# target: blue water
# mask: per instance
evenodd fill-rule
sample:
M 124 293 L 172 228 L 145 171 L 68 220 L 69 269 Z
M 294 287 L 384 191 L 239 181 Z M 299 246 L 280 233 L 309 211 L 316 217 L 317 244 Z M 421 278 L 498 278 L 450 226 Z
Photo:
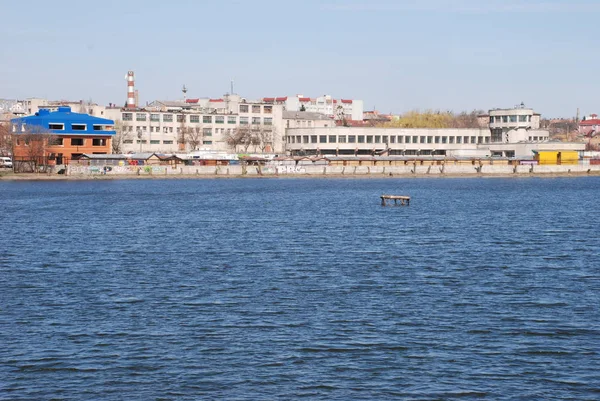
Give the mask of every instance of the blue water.
M 71 182 L 0 182 L 0 400 L 290 400 L 453 400 L 600 400 L 600 251 L 597 210 L 600 178 L 588 178 L 462 179 L 262 179 L 77 181 Z M 411 195 L 411 207 L 380 207 L 380 194 Z

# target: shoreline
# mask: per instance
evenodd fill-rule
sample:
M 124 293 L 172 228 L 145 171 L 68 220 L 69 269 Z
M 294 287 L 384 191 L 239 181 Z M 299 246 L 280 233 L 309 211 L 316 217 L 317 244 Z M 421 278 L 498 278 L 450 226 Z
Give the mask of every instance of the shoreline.
M 574 178 L 596 176 L 600 176 L 600 172 L 594 171 L 590 172 L 550 172 L 546 173 L 538 172 L 505 174 L 507 173 L 485 173 L 463 174 L 459 173 L 443 174 L 383 174 L 262 174 L 231 175 L 219 174 L 187 174 L 153 175 L 149 174 L 139 175 L 135 174 L 95 175 L 61 175 L 55 174 L 49 175 L 42 173 L 16 173 L 0 174 L 0 182 L 33 181 L 83 181 L 106 180 L 141 180 L 204 179 L 396 179 L 429 178 L 434 179 L 457 178 Z

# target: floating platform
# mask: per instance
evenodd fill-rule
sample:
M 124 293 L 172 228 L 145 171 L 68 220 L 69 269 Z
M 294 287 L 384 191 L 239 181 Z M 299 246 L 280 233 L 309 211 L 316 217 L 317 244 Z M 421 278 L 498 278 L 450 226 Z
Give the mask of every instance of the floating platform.
M 393 200 L 394 202 L 393 206 L 409 206 L 410 204 L 410 196 L 392 195 L 381 195 L 381 205 L 384 206 L 391 205 L 391 201 Z M 397 202 L 400 201 L 399 203 Z

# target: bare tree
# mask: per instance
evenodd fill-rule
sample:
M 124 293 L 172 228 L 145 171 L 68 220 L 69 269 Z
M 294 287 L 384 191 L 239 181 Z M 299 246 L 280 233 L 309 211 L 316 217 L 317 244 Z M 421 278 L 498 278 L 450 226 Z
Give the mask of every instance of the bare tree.
M 12 155 L 13 147 L 13 140 L 12 125 L 9 121 L 4 123 L 0 123 L 0 156 L 7 156 Z
M 203 132 L 201 127 L 192 128 L 194 127 L 188 127 L 185 136 L 188 144 L 191 151 L 197 150 L 203 142 Z
M 231 147 L 234 152 L 237 152 L 238 146 L 245 147 L 246 152 L 250 144 L 249 137 L 251 130 L 246 127 L 239 126 L 238 128 L 234 129 L 226 135 L 226 143 Z
M 116 154 L 120 154 L 124 153 L 123 150 L 123 145 L 125 140 L 131 139 L 132 133 L 128 131 L 128 126 L 124 124 L 121 120 L 116 120 L 114 125 L 115 131 L 115 135 L 112 141 L 112 153 Z
M 35 125 L 27 125 L 25 132 L 18 132 L 14 134 L 14 159 L 13 163 L 15 167 L 15 171 L 19 171 L 40 172 L 41 168 L 47 165 L 49 153 L 49 148 L 54 145 L 58 144 L 59 139 L 55 134 L 41 126 Z
M 263 154 L 268 149 L 272 152 L 274 139 L 276 134 L 276 130 L 274 126 L 270 125 L 256 125 L 252 128 L 257 145 Z

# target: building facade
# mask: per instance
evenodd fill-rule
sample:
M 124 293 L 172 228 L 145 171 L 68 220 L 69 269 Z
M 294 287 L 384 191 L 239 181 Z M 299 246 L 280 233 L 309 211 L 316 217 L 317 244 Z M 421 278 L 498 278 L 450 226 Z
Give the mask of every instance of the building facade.
M 362 100 L 344 99 L 334 99 L 331 95 L 326 95 L 314 98 L 307 97 L 303 95 L 269 98 L 262 98 L 263 102 L 283 105 L 286 111 L 303 111 L 323 114 L 334 119 L 342 119 L 359 121 L 363 120 L 364 105 Z
M 11 120 L 11 130 L 15 138 L 13 147 L 15 160 L 38 159 L 49 164 L 62 164 L 86 154 L 111 154 L 111 141 L 115 134 L 113 120 L 96 117 L 81 113 L 72 112 L 70 107 L 63 106 L 54 111 L 41 109 L 32 116 L 20 117 Z
M 522 105 L 512 109 L 493 109 L 485 118 L 489 119 L 488 128 L 462 129 L 414 129 L 358 127 L 314 128 L 289 128 L 286 133 L 286 150 L 293 155 L 327 154 L 332 155 L 391 155 L 424 156 L 475 157 L 532 157 L 534 151 L 553 150 L 571 150 L 584 151 L 585 143 L 561 143 L 551 142 L 548 131 L 540 130 L 540 115 Z
M 283 107 L 279 105 L 248 101 L 236 95 L 232 95 L 222 99 L 188 99 L 184 101 L 155 101 L 140 109 L 121 109 L 108 112 L 117 122 L 118 140 L 122 141 L 122 153 L 143 152 L 165 153 L 190 152 L 199 150 L 243 152 L 247 151 L 273 153 L 282 152 L 284 145 Z

